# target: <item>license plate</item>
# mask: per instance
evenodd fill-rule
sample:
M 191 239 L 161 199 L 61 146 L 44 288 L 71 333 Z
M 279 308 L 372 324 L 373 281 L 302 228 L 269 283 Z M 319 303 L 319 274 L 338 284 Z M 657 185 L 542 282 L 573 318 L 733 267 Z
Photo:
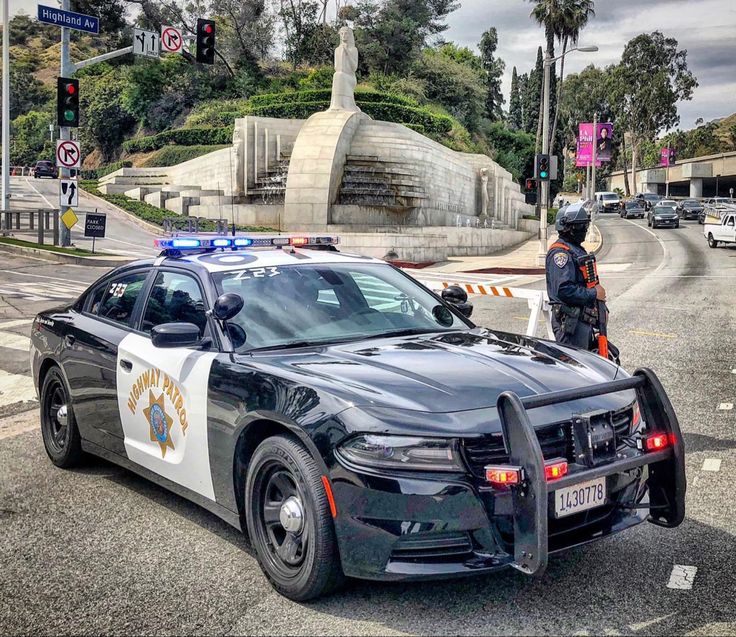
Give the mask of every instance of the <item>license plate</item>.
M 606 503 L 606 478 L 602 477 L 572 486 L 560 489 L 554 492 L 555 502 L 555 517 L 560 518 L 600 506 Z

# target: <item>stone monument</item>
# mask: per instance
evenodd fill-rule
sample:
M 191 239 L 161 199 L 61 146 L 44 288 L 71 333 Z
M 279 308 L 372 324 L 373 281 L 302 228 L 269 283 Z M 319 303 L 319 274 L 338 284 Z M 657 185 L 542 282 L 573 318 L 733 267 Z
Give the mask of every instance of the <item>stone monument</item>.
M 330 110 L 342 110 L 354 112 L 360 111 L 355 102 L 354 92 L 357 84 L 356 74 L 358 66 L 358 51 L 355 45 L 354 33 L 351 28 L 345 26 L 340 29 L 340 44 L 335 51 L 334 59 L 335 63 L 335 71 L 333 76 L 332 91 Z
M 245 154 L 243 133 L 240 127 L 234 127 L 233 135 L 232 158 L 234 176 L 233 174 L 234 183 L 232 189 L 232 196 L 239 198 L 243 196 L 245 191 Z
M 486 167 L 480 169 L 481 201 L 482 205 L 481 210 L 481 217 L 487 217 L 489 208 L 490 198 L 488 190 L 489 172 L 488 168 Z

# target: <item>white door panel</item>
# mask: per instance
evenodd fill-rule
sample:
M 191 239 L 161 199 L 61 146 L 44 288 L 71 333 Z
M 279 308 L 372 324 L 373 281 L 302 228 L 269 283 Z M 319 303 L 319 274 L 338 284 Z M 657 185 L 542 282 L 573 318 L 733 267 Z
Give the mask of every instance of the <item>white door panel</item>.
M 129 333 L 118 347 L 117 395 L 124 435 L 125 449 L 130 460 L 211 500 L 215 500 L 210 468 L 207 433 L 207 393 L 210 368 L 216 354 L 183 348 L 155 348 L 149 338 Z M 120 365 L 121 361 L 132 362 L 132 369 L 128 372 Z

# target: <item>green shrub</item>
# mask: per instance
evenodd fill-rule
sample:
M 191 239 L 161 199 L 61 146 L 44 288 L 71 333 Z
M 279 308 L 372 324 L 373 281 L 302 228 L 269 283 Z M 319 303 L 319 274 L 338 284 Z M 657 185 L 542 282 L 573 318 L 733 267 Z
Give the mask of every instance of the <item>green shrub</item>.
M 183 146 L 208 145 L 226 145 L 231 144 L 234 126 L 226 126 L 215 128 L 184 128 L 165 131 L 156 135 L 129 140 L 123 143 L 123 149 L 128 153 L 143 152 L 148 152 L 159 149 L 171 144 Z
M 307 103 L 324 102 L 329 106 L 331 99 L 331 89 L 315 89 L 280 93 L 257 95 L 250 98 L 249 103 L 251 110 L 266 106 L 293 103 Z M 372 102 L 383 103 L 391 103 L 415 107 L 419 104 L 412 99 L 388 93 L 359 89 L 355 91 L 356 103 L 361 104 Z
M 125 160 L 123 161 L 113 162 L 113 163 L 93 169 L 81 170 L 80 175 L 82 180 L 95 180 L 123 168 L 132 167 L 132 162 Z
M 142 167 L 161 167 L 172 166 L 223 148 L 227 148 L 227 145 L 202 145 L 188 146 L 168 145 L 157 151 L 142 163 Z
M 235 99 L 233 100 L 226 100 L 210 101 L 199 105 L 195 107 L 187 118 L 184 125 L 185 128 L 218 127 L 233 125 L 234 119 L 243 117 L 248 114 L 248 99 Z

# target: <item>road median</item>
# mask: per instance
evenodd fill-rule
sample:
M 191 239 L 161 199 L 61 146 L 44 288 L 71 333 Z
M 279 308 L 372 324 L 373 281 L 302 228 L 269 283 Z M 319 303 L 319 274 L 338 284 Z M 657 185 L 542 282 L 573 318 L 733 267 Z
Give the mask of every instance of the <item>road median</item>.
M 33 256 L 45 260 L 97 267 L 113 267 L 133 261 L 135 258 L 99 253 L 81 254 L 82 250 L 66 250 L 57 246 L 35 245 L 29 242 L 4 238 L 0 238 L 0 250 L 17 254 Z

